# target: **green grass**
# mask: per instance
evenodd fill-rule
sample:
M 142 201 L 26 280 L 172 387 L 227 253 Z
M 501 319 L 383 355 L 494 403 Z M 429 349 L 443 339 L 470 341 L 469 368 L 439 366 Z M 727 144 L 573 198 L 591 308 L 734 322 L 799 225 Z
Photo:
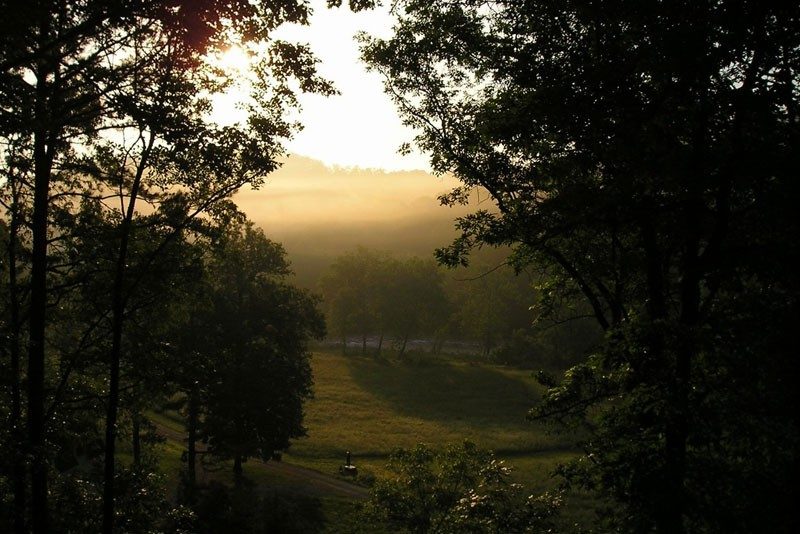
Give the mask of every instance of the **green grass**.
M 419 360 L 413 364 L 317 351 L 312 360 L 315 384 L 315 397 L 307 403 L 305 419 L 308 436 L 295 441 L 284 457 L 286 461 L 336 476 L 348 449 L 361 473 L 386 475 L 385 466 L 391 452 L 398 447 L 411 447 L 420 442 L 436 447 L 468 440 L 493 451 L 511 467 L 514 480 L 525 485 L 531 493 L 540 493 L 555 486 L 551 474 L 557 464 L 574 457 L 574 438 L 548 434 L 542 426 L 528 422 L 524 416 L 538 401 L 543 390 L 528 371 L 456 360 Z M 324 532 L 358 532 L 354 511 L 357 504 L 346 499 L 321 497 L 315 501 L 326 521 Z M 296 496 L 303 493 L 303 480 L 290 479 L 257 467 L 257 462 L 248 462 L 244 467 L 246 476 L 266 491 L 288 492 Z M 177 482 L 183 444 L 168 440 L 162 447 L 161 466 L 170 481 Z M 148 414 L 154 422 L 171 429 L 183 430 L 182 418 L 176 411 Z M 585 523 L 589 500 L 578 495 L 573 499 L 567 517 Z M 231 482 L 230 466 L 223 466 L 220 471 L 204 475 L 208 479 Z
M 306 405 L 307 437 L 296 441 L 286 455 L 287 460 L 328 473 L 334 473 L 344 459 L 345 451 L 351 451 L 358 467 L 380 475 L 391 451 L 398 447 L 410 447 L 418 443 L 437 446 L 469 440 L 484 448 L 493 450 L 517 469 L 515 476 L 520 482 L 545 485 L 553 466 L 571 455 L 569 438 L 548 435 L 541 426 L 525 421 L 526 412 L 539 400 L 542 390 L 528 371 L 456 361 L 436 360 L 426 364 L 405 364 L 398 362 L 320 352 L 314 355 L 315 398 Z
M 148 412 L 148 418 L 153 422 L 175 431 L 183 432 L 185 428 L 184 419 L 179 413 L 173 410 L 163 410 L 165 411 L 153 412 Z
M 177 488 L 180 477 L 180 473 L 183 467 L 180 457 L 185 447 L 183 444 L 168 440 L 165 443 L 158 445 L 160 451 L 159 458 L 159 471 L 166 476 L 166 483 L 168 488 Z
M 556 466 L 575 457 L 574 437 L 549 435 L 543 426 L 528 422 L 524 416 L 539 400 L 543 390 L 529 371 L 456 360 L 434 360 L 426 364 L 409 364 L 334 353 L 319 352 L 314 354 L 315 397 L 306 406 L 307 437 L 296 441 L 285 456 L 288 461 L 333 474 L 344 459 L 345 451 L 350 450 L 360 471 L 386 476 L 385 466 L 391 451 L 398 447 L 409 447 L 421 442 L 436 447 L 469 439 L 484 448 L 492 450 L 512 468 L 512 477 L 534 495 L 552 489 L 557 482 L 551 475 Z M 587 526 L 592 524 L 591 496 L 576 492 L 567 499 L 561 520 L 566 524 L 580 523 Z M 347 512 L 342 512 L 329 523 L 347 525 Z
M 365 523 L 363 517 L 359 515 L 358 511 L 359 503 L 352 500 L 333 498 L 320 499 L 321 509 L 322 514 L 325 518 L 325 525 L 321 532 L 327 534 L 390 534 L 392 531 L 381 525 L 377 525 L 373 523 Z

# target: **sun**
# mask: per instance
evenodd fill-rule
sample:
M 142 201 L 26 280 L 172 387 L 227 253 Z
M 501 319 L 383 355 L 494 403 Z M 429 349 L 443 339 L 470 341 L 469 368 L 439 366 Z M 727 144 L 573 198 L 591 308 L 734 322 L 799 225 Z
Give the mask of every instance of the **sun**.
M 238 45 L 232 45 L 220 53 L 214 58 L 219 67 L 232 74 L 247 72 L 250 68 L 252 62 L 252 58 L 245 49 Z
M 252 67 L 255 61 L 252 53 L 242 46 L 237 44 L 232 44 L 227 47 L 206 56 L 206 60 L 209 66 L 219 71 L 222 76 L 228 83 L 222 91 L 207 95 L 213 108 L 209 116 L 211 121 L 223 126 L 228 126 L 247 121 L 247 113 L 242 106 L 248 100 L 252 85 Z

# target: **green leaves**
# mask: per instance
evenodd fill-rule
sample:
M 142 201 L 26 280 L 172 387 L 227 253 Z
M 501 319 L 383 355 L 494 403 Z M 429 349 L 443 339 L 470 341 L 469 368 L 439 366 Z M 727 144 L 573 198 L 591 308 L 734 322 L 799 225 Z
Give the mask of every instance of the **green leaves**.
M 352 11 L 356 12 L 373 8 L 380 3 L 375 0 L 349 0 L 347 4 Z M 327 0 L 327 6 L 330 8 L 337 8 L 342 6 L 343 2 L 342 0 Z
M 332 330 L 343 338 L 349 335 L 360 335 L 364 344 L 367 336 L 376 335 L 382 339 L 385 334 L 393 336 L 399 345 L 401 356 L 410 336 L 432 334 L 447 321 L 449 303 L 444 291 L 442 274 L 434 262 L 413 258 L 402 261 L 359 247 L 355 252 L 338 257 L 323 278 L 321 285 Z
M 315 297 L 288 284 L 285 278 L 290 273 L 283 246 L 267 239 L 262 231 L 249 224 L 229 224 L 203 257 L 204 275 L 195 300 L 190 300 L 191 315 L 185 324 L 176 324 L 179 356 L 183 363 L 175 378 L 181 390 L 197 396 L 198 408 L 204 416 L 199 429 L 214 456 L 222 459 L 256 457 L 268 460 L 274 452 L 288 447 L 291 439 L 303 436 L 303 402 L 311 396 L 312 380 L 307 345 L 308 339 L 324 336 L 324 321 L 316 306 Z
M 550 526 L 549 520 L 557 511 L 561 499 L 555 494 L 547 494 L 536 497 L 525 495 L 524 488 L 507 480 L 511 470 L 489 452 L 478 449 L 473 443 L 466 441 L 460 445 L 451 445 L 442 450 L 433 450 L 422 443 L 411 449 L 398 449 L 390 458 L 388 468 L 393 475 L 376 483 L 365 509 L 367 517 L 380 520 L 409 532 L 425 533 L 430 532 L 449 533 L 472 532 L 494 533 L 515 532 L 540 532 Z

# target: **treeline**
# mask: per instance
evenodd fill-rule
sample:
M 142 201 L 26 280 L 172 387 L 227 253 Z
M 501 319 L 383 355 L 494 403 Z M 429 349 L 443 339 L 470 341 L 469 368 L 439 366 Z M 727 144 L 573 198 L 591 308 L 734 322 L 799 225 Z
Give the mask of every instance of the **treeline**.
M 600 339 L 602 333 L 588 317 L 581 301 L 555 302 L 544 279 L 530 269 L 518 273 L 505 262 L 507 250 L 479 254 L 469 266 L 452 270 L 444 269 L 432 257 L 426 260 L 415 257 L 399 259 L 389 254 L 360 247 L 336 258 L 321 279 L 320 286 L 330 335 L 347 351 L 348 340 L 359 340 L 361 354 L 381 355 L 388 347 L 402 357 L 406 355 L 410 340 L 424 340 L 424 350 L 436 354 L 443 350 L 466 352 L 502 363 L 536 367 L 559 368 L 573 362 Z
M 311 381 L 305 347 L 308 338 L 322 333 L 322 322 L 311 297 L 285 283 L 287 268 L 283 249 L 246 224 L 229 198 L 246 183 L 256 187 L 278 166 L 283 141 L 297 126 L 284 119 L 296 102 L 294 89 L 330 95 L 333 87 L 315 74 L 313 57 L 306 47 L 271 40 L 274 28 L 286 23 L 308 23 L 308 5 L 251 1 L 199 2 L 3 2 L 0 35 L 0 196 L 2 207 L 0 270 L 0 418 L 0 530 L 19 532 L 149 532 L 167 528 L 171 506 L 156 483 L 157 469 L 145 443 L 156 439 L 147 422 L 147 411 L 166 399 L 186 401 L 190 439 L 185 502 L 191 505 L 195 440 L 206 442 L 205 457 L 231 458 L 238 473 L 246 456 L 268 456 L 302 432 L 302 402 L 309 394 Z M 245 41 L 262 51 L 252 70 L 246 120 L 223 127 L 210 119 L 212 96 L 229 89 L 236 76 L 212 60 L 230 45 Z

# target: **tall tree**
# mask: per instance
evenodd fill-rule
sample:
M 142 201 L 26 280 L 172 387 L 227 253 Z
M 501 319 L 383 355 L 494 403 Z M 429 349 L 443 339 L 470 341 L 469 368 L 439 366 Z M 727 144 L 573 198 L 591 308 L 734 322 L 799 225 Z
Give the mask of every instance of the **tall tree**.
M 408 122 L 419 128 L 418 145 L 431 153 L 434 170 L 454 173 L 465 185 L 443 199 L 460 203 L 470 187 L 488 189 L 499 211 L 481 211 L 458 221 L 462 235 L 439 256 L 447 263 L 465 262 L 469 249 L 480 244 L 511 244 L 514 262 L 540 264 L 565 292 L 581 291 L 608 340 L 603 350 L 569 372 L 536 412 L 538 416 L 571 421 L 593 420 L 594 434 L 585 444 L 590 468 L 569 470 L 573 479 L 607 491 L 621 505 L 610 519 L 625 529 L 680 533 L 689 530 L 791 530 L 787 473 L 797 468 L 798 419 L 783 407 L 793 396 L 785 377 L 797 377 L 797 366 L 787 350 L 787 320 L 798 317 L 798 285 L 773 265 L 797 266 L 796 220 L 788 215 L 800 199 L 797 186 L 800 94 L 800 8 L 795 5 L 744 1 L 659 2 L 427 1 L 406 0 L 394 4 L 399 18 L 393 38 L 366 41 L 365 58 L 381 73 Z
M 484 263 L 474 262 L 466 269 L 462 269 L 457 280 L 451 282 L 450 287 L 454 300 L 454 317 L 455 327 L 461 336 L 479 344 L 485 356 L 510 337 L 515 330 L 529 327 L 534 319 L 530 311 L 530 282 L 526 277 L 517 276 L 511 268 L 502 265 L 491 267 Z
M 400 344 L 399 355 L 404 356 L 409 338 L 416 335 L 433 335 L 446 321 L 450 312 L 448 300 L 444 290 L 442 272 L 433 260 L 425 261 L 415 258 L 411 258 L 404 261 L 395 261 L 388 273 L 390 275 L 382 285 L 375 289 L 382 296 L 380 300 L 384 307 L 383 314 L 388 332 L 394 335 L 396 341 Z
M 337 258 L 331 265 L 321 280 L 321 290 L 325 300 L 330 328 L 341 337 L 344 351 L 346 352 L 347 336 L 354 334 L 360 336 L 362 343 L 362 354 L 366 353 L 367 337 L 383 329 L 382 305 L 386 287 L 390 280 L 389 273 L 386 267 L 391 263 L 389 258 L 359 246 L 355 251 L 347 253 Z
M 249 456 L 269 460 L 274 452 L 287 448 L 291 439 L 304 435 L 303 404 L 311 395 L 312 380 L 307 345 L 309 339 L 324 336 L 324 322 L 313 297 L 287 283 L 286 276 L 290 273 L 283 248 L 265 237 L 263 233 L 249 225 L 228 229 L 207 257 L 210 294 L 208 309 L 195 311 L 199 316 L 192 326 L 192 334 L 202 340 L 204 348 L 196 351 L 205 353 L 209 371 L 199 382 L 201 407 L 204 417 L 200 425 L 200 433 L 214 456 L 234 459 L 234 473 L 238 484 L 241 480 L 243 463 Z
M 445 322 L 450 311 L 444 290 L 442 273 L 434 262 L 428 262 L 415 258 L 401 260 L 360 247 L 354 251 L 344 254 L 335 260 L 321 280 L 321 288 L 327 306 L 328 318 L 332 329 L 341 336 L 346 345 L 347 334 L 357 334 L 362 340 L 362 354 L 366 354 L 368 336 L 377 335 L 379 339 L 376 353 L 380 353 L 385 335 L 392 335 L 400 344 L 400 355 L 404 353 L 410 336 L 432 334 Z

